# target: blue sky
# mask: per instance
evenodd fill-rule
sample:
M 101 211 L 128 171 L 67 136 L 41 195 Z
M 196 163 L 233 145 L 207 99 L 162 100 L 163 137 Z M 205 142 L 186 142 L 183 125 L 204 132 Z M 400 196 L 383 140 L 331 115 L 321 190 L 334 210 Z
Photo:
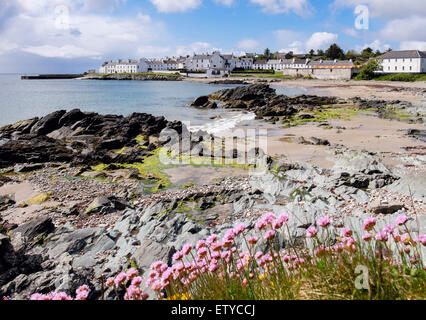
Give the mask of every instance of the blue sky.
M 163 0 L 0 0 L 0 72 L 34 73 L 53 72 L 81 72 L 91 68 L 97 68 L 103 61 L 122 58 L 159 57 L 208 52 L 218 49 L 225 53 L 262 52 L 267 47 L 274 51 L 293 51 L 299 53 L 326 48 L 336 41 L 344 50 L 352 49 L 361 50 L 367 46 L 384 51 L 390 47 L 394 49 L 415 49 L 426 50 L 426 2 L 415 0 L 396 1 L 388 0 Z M 356 25 L 357 18 L 361 24 Z

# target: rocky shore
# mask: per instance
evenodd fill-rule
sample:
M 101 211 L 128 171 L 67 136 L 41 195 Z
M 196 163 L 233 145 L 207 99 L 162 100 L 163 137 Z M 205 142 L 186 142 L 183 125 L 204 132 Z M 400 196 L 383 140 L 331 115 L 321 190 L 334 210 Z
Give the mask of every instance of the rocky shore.
M 400 134 L 417 145 L 400 146 L 408 148 L 392 156 L 410 165 L 385 166 L 382 154 L 351 148 L 314 137 L 303 140 L 319 148 L 329 148 L 334 162 L 331 168 L 323 168 L 283 157 L 269 156 L 267 150 L 248 150 L 232 149 L 230 153 L 219 153 L 220 149 L 204 147 L 206 142 L 221 144 L 221 138 L 201 132 L 190 133 L 183 124 L 145 114 L 133 114 L 128 117 L 62 110 L 44 117 L 24 121 L 0 128 L 0 296 L 9 296 L 16 299 L 26 299 L 34 292 L 47 293 L 51 291 L 74 292 L 79 285 L 88 284 L 92 290 L 90 299 L 100 298 L 103 278 L 115 275 L 119 270 L 135 267 L 146 277 L 151 263 L 160 260 L 170 263 L 172 255 L 186 243 L 195 243 L 211 234 L 221 235 L 238 222 L 247 223 L 250 234 L 260 236 L 254 228 L 254 222 L 265 212 L 288 213 L 290 217 L 289 232 L 294 245 L 302 246 L 304 232 L 322 216 L 327 215 L 333 220 L 333 234 L 337 237 L 343 225 L 352 226 L 354 232 L 362 234 L 362 220 L 370 216 L 377 217 L 379 227 L 393 221 L 397 215 L 404 213 L 411 218 L 407 226 L 414 233 L 426 233 L 426 198 L 425 173 L 426 153 L 421 131 L 405 131 Z M 378 102 L 330 97 L 306 96 L 290 97 L 278 94 L 267 85 L 259 84 L 224 90 L 196 99 L 192 105 L 197 107 L 241 109 L 253 112 L 266 123 L 304 127 L 309 122 L 325 122 L 325 115 L 335 114 L 336 110 L 351 108 L 370 111 L 372 116 L 407 123 L 420 123 L 423 117 L 413 114 L 402 118 L 400 114 L 411 106 L 405 102 Z M 163 165 L 157 153 L 167 146 L 178 152 L 180 163 Z M 160 139 L 163 131 L 175 131 L 179 136 L 166 140 Z M 235 161 L 241 153 L 249 162 L 242 166 Z M 105 296 L 114 300 L 116 292 L 108 289 Z M 202 183 L 194 183 L 193 176 L 202 176 Z M 291 245 L 278 240 L 281 249 Z M 189 145 L 180 144 L 184 138 L 189 139 Z M 177 167 L 180 179 L 173 176 Z M 222 163 L 209 161 L 219 157 Z M 303 146 L 301 140 L 294 145 Z

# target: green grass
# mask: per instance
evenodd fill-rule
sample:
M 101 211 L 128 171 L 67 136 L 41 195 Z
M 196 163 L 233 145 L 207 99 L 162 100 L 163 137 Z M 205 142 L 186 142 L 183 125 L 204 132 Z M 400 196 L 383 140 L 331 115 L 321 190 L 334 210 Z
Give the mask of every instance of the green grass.
M 373 80 L 378 81 L 396 81 L 409 82 L 422 81 L 426 81 L 426 74 L 405 74 L 399 73 L 401 74 L 394 74 L 382 75 L 374 77 Z
M 285 79 L 292 79 L 292 77 L 288 75 L 283 75 L 283 72 L 277 72 L 273 73 L 239 73 L 231 74 L 231 77 L 247 77 L 266 78 Z

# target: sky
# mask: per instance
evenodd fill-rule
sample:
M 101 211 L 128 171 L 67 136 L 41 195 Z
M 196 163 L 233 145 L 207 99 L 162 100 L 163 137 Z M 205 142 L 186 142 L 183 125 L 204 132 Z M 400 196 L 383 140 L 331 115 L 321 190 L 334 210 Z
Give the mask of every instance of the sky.
M 326 49 L 335 42 L 345 50 L 354 49 L 359 51 L 368 46 L 374 49 L 383 51 L 389 48 L 396 50 L 413 49 L 426 50 L 426 1 L 418 0 L 399 1 L 395 0 L 0 0 L 0 73 L 78 73 L 97 68 L 106 60 L 137 58 L 155 58 L 211 52 L 215 50 L 240 55 L 246 52 L 263 52 L 267 47 L 274 51 L 303 53 L 311 50 Z

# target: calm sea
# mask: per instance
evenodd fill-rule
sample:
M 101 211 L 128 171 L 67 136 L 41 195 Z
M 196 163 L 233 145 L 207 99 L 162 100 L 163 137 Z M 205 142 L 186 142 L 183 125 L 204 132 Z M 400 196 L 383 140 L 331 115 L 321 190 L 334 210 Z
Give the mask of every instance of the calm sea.
M 0 126 L 35 117 L 40 117 L 59 109 L 70 110 L 76 108 L 90 112 L 97 112 L 103 114 L 121 114 L 125 116 L 135 112 L 149 113 L 158 116 L 163 115 L 169 120 L 188 121 L 190 127 L 202 128 L 206 126 L 212 132 L 229 128 L 241 121 L 250 120 L 253 115 L 236 111 L 216 110 L 201 110 L 186 106 L 198 96 L 209 94 L 222 89 L 234 87 L 236 85 L 217 85 L 193 82 L 127 81 L 75 80 L 21 80 L 19 75 L 10 75 L 0 74 Z M 305 93 L 301 90 L 280 88 L 279 93 L 292 95 Z M 218 116 L 213 121 L 212 116 Z

